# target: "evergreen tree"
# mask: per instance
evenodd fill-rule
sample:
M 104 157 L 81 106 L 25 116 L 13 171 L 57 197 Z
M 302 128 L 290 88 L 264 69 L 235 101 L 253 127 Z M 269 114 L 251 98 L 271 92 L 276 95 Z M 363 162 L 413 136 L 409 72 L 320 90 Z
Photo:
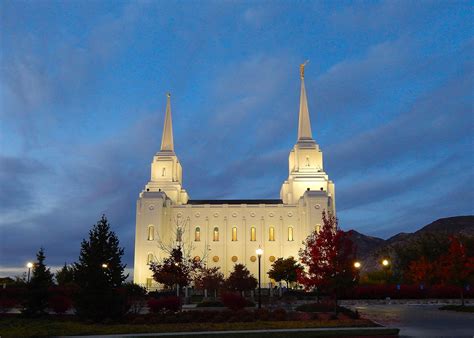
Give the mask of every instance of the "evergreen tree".
M 96 320 L 101 320 L 107 318 L 117 318 L 121 316 L 126 312 L 125 305 L 125 300 L 117 290 L 129 275 L 124 275 L 125 264 L 122 264 L 121 259 L 124 253 L 124 249 L 119 247 L 119 241 L 117 236 L 111 229 L 107 219 L 104 214 L 94 227 L 89 231 L 89 240 L 82 240 L 79 262 L 75 263 L 74 268 L 74 278 L 79 288 L 79 290 L 76 301 L 76 308 L 77 314 L 81 317 Z
M 48 290 L 53 284 L 53 275 L 50 271 L 50 269 L 46 267 L 44 262 L 45 260 L 44 249 L 41 247 L 37 254 L 37 262 L 34 263 L 32 271 L 32 275 L 30 281 L 27 285 L 28 285 L 27 293 L 23 313 L 29 316 L 42 314 L 46 313 L 46 309 L 48 305 Z
M 73 267 L 68 265 L 65 263 L 63 267 L 59 270 L 56 272 L 55 277 L 56 281 L 59 286 L 63 286 L 71 284 L 74 282 L 74 271 Z
M 243 264 L 234 264 L 234 269 L 229 276 L 225 282 L 225 286 L 230 290 L 235 291 L 246 291 L 255 289 L 258 283 L 256 279 Z

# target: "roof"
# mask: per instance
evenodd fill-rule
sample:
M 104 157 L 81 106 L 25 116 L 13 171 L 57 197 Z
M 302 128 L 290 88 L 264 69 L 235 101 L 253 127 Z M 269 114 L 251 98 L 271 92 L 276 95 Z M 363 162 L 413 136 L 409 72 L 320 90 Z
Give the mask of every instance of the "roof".
M 208 204 L 283 204 L 283 201 L 280 199 L 237 199 L 233 200 L 188 200 L 187 204 L 195 205 Z

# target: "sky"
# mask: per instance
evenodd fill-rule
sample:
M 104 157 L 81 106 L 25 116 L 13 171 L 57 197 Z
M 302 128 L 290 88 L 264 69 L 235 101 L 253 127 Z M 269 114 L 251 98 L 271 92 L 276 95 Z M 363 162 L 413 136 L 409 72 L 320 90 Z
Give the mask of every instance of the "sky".
M 0 275 L 17 275 L 42 245 L 46 249 L 47 265 L 58 266 L 78 259 L 81 241 L 104 212 L 125 249 L 124 261 L 132 268 L 136 199 L 149 179 L 151 159 L 160 146 L 167 92 L 171 93 L 175 150 L 183 166 L 184 187 L 193 199 L 278 198 L 281 185 L 288 175 L 288 154 L 296 141 L 299 100 L 299 64 L 310 59 L 304 75 L 314 137 L 323 151 L 325 170 L 336 185 L 337 214 L 341 227 L 384 238 L 403 232 L 411 232 L 441 217 L 474 214 L 473 22 L 473 7 L 469 1 L 137 1 L 6 1 L 0 2 Z

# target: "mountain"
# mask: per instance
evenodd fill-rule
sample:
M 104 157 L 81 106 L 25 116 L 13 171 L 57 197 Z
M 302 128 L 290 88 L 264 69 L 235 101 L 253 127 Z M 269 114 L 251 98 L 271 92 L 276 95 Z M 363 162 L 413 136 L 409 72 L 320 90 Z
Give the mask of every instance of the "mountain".
M 474 216 L 459 216 L 439 219 L 425 226 L 413 233 L 399 233 L 386 240 L 380 238 L 365 235 L 353 230 L 348 231 L 349 236 L 356 246 L 358 259 L 362 261 L 362 270 L 367 271 L 376 270 L 381 266 L 379 261 L 384 254 L 392 252 L 395 245 L 406 245 L 420 238 L 431 234 L 436 235 L 460 235 L 474 237 Z

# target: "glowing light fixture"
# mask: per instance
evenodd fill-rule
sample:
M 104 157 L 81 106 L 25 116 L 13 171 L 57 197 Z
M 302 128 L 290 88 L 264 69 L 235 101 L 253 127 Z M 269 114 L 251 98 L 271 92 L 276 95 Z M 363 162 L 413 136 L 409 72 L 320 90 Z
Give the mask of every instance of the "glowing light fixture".
M 354 262 L 354 267 L 358 269 L 361 267 L 361 263 L 359 261 L 355 261 L 357 262 Z

